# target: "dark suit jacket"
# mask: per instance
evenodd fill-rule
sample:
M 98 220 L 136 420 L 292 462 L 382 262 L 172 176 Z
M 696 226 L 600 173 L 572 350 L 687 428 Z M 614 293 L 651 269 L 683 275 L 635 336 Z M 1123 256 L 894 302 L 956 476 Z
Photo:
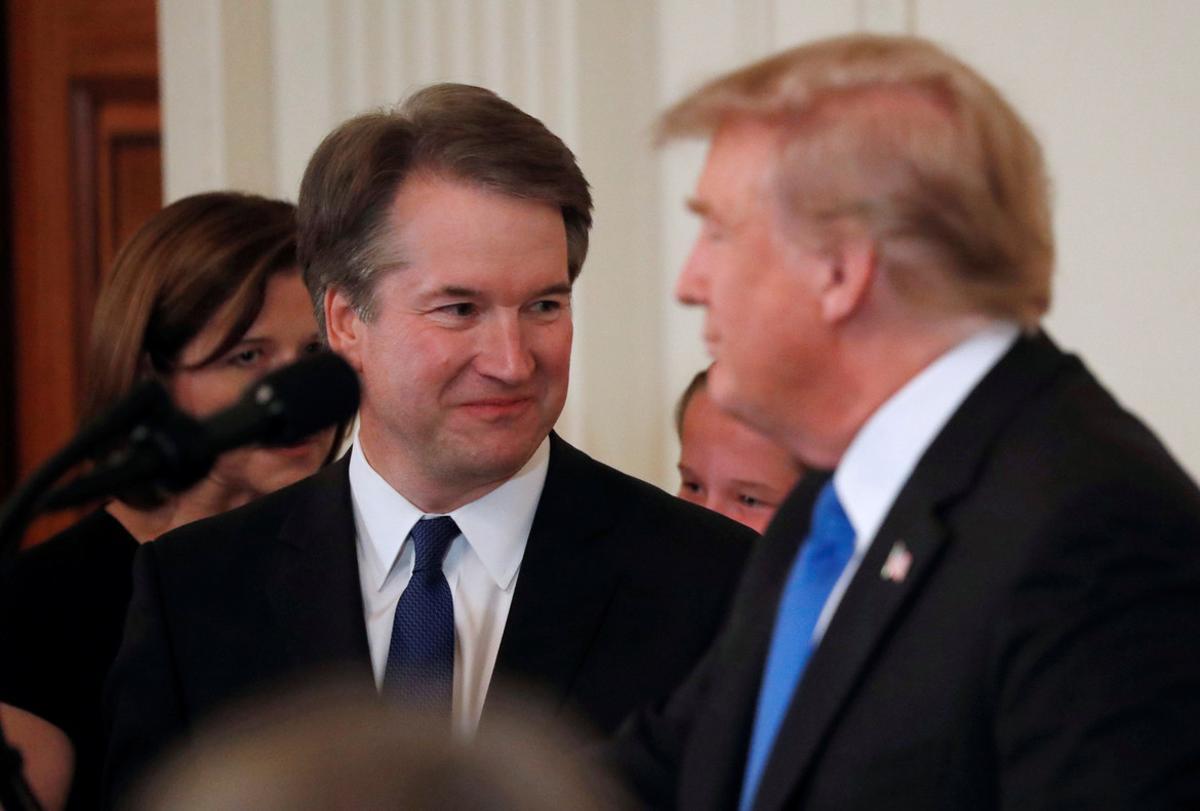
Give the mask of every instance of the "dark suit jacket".
M 968 397 L 924 455 L 890 511 L 850 585 L 798 687 L 762 779 L 754 809 L 975 809 L 1200 807 L 1200 493 L 1151 433 L 1107 394 L 1079 362 L 1042 336 L 1021 339 Z M 760 679 L 783 583 L 806 529 L 819 481 L 809 480 L 787 499 L 751 561 L 725 629 L 688 682 L 665 704 L 630 721 L 614 754 L 646 800 L 696 811 L 736 808 Z M 898 541 L 911 550 L 913 567 L 899 584 L 880 575 L 889 552 Z
M 321 668 L 349 668 L 366 682 L 372 679 L 357 563 L 347 459 L 310 478 L 235 511 L 184 527 L 141 549 L 135 562 L 133 598 L 121 650 L 108 685 L 111 728 L 108 771 L 109 797 L 120 795 L 129 780 L 170 740 L 231 699 Z M 502 685 L 523 682 L 539 690 L 556 707 L 570 711 L 601 732 L 609 732 L 640 703 L 665 694 L 684 678 L 715 635 L 755 535 L 744 527 L 605 466 L 553 436 L 547 478 L 533 522 L 499 652 L 488 703 Z

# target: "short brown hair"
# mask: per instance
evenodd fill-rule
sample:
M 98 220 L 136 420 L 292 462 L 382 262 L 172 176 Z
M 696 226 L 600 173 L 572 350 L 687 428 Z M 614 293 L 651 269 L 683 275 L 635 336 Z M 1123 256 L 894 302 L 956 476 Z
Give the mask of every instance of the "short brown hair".
M 233 192 L 212 192 L 187 197 L 170 204 L 141 226 L 119 253 L 97 299 L 87 356 L 83 419 L 93 418 L 125 396 L 140 379 L 175 372 L 181 350 L 226 306 L 232 315 L 229 329 L 215 348 L 196 365 L 205 365 L 226 352 L 238 342 L 262 311 L 268 282 L 273 275 L 296 267 L 295 207 L 287 202 Z M 126 500 L 138 508 L 155 506 L 146 494 L 131 494 Z
M 587 254 L 592 202 L 587 183 L 570 149 L 538 120 L 488 90 L 474 86 L 446 83 L 424 88 L 395 109 L 368 113 L 348 120 L 326 137 L 311 158 L 302 180 L 299 201 L 299 258 L 321 327 L 324 331 L 323 299 L 327 288 L 341 288 L 363 318 L 371 318 L 375 274 L 387 263 L 378 248 L 389 206 L 404 181 L 420 170 L 520 198 L 541 201 L 561 208 L 567 239 L 569 280 L 575 281 Z
M 676 405 L 674 415 L 677 436 L 682 440 L 684 420 L 688 406 L 697 393 L 705 389 L 707 384 L 708 369 L 703 369 L 694 376 L 681 395 Z
M 779 125 L 780 141 L 775 187 L 784 223 L 814 226 L 820 236 L 835 236 L 840 225 L 849 222 L 865 228 L 879 247 L 881 264 L 895 288 L 910 301 L 1007 317 L 1032 327 L 1048 309 L 1054 252 L 1048 185 L 1040 147 L 1027 125 L 994 87 L 974 71 L 930 42 L 910 37 L 851 35 L 803 45 L 714 80 L 666 111 L 659 124 L 661 138 L 712 133 L 723 121 L 749 117 Z

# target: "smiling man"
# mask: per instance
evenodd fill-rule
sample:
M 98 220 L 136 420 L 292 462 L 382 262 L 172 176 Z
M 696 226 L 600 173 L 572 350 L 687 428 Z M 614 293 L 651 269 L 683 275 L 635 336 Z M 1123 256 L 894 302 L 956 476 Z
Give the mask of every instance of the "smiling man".
M 169 740 L 227 701 L 321 667 L 349 668 L 393 698 L 444 713 L 460 732 L 471 734 L 493 700 L 508 687 L 525 687 L 603 733 L 640 703 L 667 691 L 685 674 L 716 631 L 748 547 L 749 530 L 594 461 L 551 433 L 567 395 L 572 334 L 571 295 L 586 254 L 591 217 L 589 188 L 569 149 L 540 123 L 483 88 L 440 84 L 414 95 L 399 110 L 358 116 L 328 135 L 309 163 L 300 194 L 300 261 L 328 343 L 354 366 L 362 380 L 360 431 L 348 458 L 291 488 L 214 520 L 189 526 L 152 544 L 138 562 L 131 615 L 113 679 L 114 730 L 109 754 L 114 794 Z

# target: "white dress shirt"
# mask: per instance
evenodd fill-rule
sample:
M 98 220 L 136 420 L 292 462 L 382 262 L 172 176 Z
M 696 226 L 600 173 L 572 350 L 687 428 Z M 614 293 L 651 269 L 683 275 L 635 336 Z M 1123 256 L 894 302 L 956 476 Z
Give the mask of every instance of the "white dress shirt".
M 856 534 L 853 555 L 824 605 L 814 631 L 814 642 L 819 642 L 865 554 L 896 499 L 925 452 L 967 396 L 1016 341 L 1020 331 L 1017 325 L 1009 322 L 993 322 L 946 352 L 906 383 L 871 415 L 854 437 L 833 476 L 835 490 Z
M 490 682 L 530 530 L 548 470 L 549 442 L 547 437 L 518 474 L 479 499 L 449 513 L 461 531 L 448 548 L 443 564 L 454 607 L 455 651 L 452 718 L 455 731 L 470 736 L 477 727 Z M 417 521 L 428 516 L 395 491 L 371 466 L 358 446 L 353 449 L 348 467 L 357 537 L 357 553 L 367 633 L 376 685 L 381 686 L 387 660 L 396 605 L 410 579 L 414 563 L 414 548 L 408 536 Z

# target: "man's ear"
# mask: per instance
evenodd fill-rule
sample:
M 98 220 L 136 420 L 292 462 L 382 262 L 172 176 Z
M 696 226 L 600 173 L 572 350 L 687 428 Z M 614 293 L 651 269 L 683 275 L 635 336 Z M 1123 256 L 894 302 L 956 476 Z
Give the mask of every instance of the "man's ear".
M 875 243 L 864 236 L 851 236 L 840 240 L 834 249 L 827 257 L 828 263 L 824 269 L 823 285 L 819 293 L 822 316 L 829 323 L 838 323 L 846 321 L 864 305 L 877 271 L 877 251 Z
M 361 360 L 365 330 L 365 325 L 354 306 L 340 289 L 331 287 L 325 291 L 323 304 L 327 337 L 330 348 L 341 356 L 361 375 L 363 370 Z

